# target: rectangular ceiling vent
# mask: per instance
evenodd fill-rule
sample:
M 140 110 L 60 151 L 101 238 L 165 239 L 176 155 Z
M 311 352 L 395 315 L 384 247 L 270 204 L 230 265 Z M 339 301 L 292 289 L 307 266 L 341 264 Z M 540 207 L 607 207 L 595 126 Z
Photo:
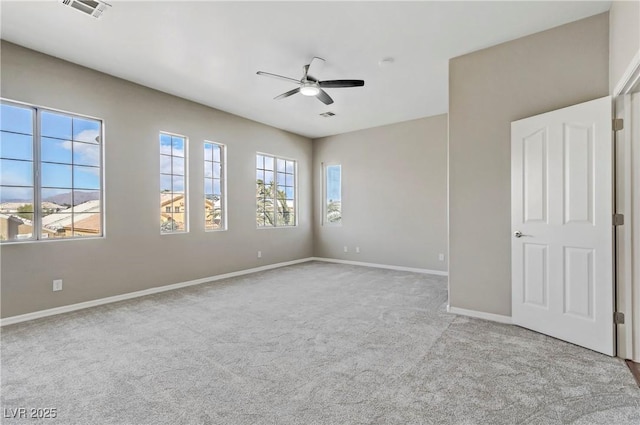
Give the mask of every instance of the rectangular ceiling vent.
M 62 4 L 91 16 L 95 18 L 99 18 L 106 10 L 106 9 L 112 5 L 102 1 L 86 0 L 59 0 Z
M 327 118 L 334 116 L 335 116 L 335 113 L 329 111 L 324 113 L 318 114 L 321 116 Z

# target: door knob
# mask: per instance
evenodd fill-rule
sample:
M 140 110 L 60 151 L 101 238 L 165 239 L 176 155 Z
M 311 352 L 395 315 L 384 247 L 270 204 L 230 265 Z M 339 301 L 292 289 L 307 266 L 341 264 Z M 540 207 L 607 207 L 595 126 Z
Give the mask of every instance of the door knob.
M 520 231 L 516 231 L 515 230 L 514 235 L 516 238 L 520 238 L 524 236 L 528 236 L 530 235 L 525 235 Z

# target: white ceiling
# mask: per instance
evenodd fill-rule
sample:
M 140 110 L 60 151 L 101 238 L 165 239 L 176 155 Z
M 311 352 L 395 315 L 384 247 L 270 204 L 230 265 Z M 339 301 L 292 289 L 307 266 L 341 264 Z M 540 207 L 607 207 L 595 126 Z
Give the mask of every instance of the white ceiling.
M 448 110 L 448 59 L 483 48 L 606 11 L 610 8 L 610 1 L 492 2 L 226 2 L 111 1 L 112 6 L 99 20 L 61 5 L 58 1 L 34 2 L 11 2 L 2 0 L 1 5 L 1 37 L 6 40 L 131 81 L 305 136 L 314 138 L 444 113 Z M 298 95 L 277 101 L 272 98 L 296 86 L 285 82 L 255 75 L 260 70 L 300 79 L 303 67 L 314 55 L 327 59 L 319 79 L 362 79 L 366 82 L 363 88 L 326 89 L 336 102 L 328 107 L 315 98 Z M 394 65 L 379 68 L 378 63 L 384 57 L 395 57 Z M 318 115 L 328 110 L 337 114 L 334 118 L 323 118 Z

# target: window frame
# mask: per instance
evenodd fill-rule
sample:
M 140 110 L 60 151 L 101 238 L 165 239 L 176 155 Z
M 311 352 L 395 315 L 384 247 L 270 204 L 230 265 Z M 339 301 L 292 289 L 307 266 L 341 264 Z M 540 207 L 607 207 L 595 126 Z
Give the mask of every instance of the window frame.
M 161 138 L 163 134 L 172 137 L 178 137 L 184 139 L 184 155 L 183 159 L 184 163 L 184 174 L 182 175 L 184 179 L 184 194 L 183 198 L 184 208 L 184 212 L 180 213 L 184 215 L 184 230 L 162 231 L 162 225 L 160 229 L 160 235 L 175 235 L 188 234 L 190 231 L 190 219 L 189 221 L 190 209 L 188 203 L 190 199 L 189 193 L 189 178 L 188 180 L 189 170 L 188 158 L 189 150 L 189 138 L 185 135 L 168 131 L 160 130 L 158 133 L 158 159 L 162 160 L 162 156 L 169 156 L 173 159 L 174 155 L 166 155 L 161 152 Z M 166 175 L 170 175 L 172 178 L 177 175 L 173 174 L 173 160 L 172 162 L 172 169 L 170 174 L 162 173 L 162 169 L 159 163 L 159 171 L 158 176 Z M 172 210 L 171 214 L 175 214 L 175 207 L 172 200 Z M 158 192 L 160 195 L 160 201 L 162 198 L 161 184 Z M 162 214 L 162 210 L 160 208 L 160 214 Z M 160 206 L 162 208 L 162 200 Z M 174 194 L 173 189 L 171 194 Z
M 328 163 L 322 163 L 322 216 L 321 223 L 323 226 L 327 226 L 338 227 L 342 226 L 343 210 L 342 206 L 343 182 L 342 164 L 335 162 Z M 327 217 L 328 213 L 328 201 L 327 197 L 328 189 L 328 171 L 327 173 L 329 167 L 334 167 L 336 166 L 340 168 L 340 222 L 330 222 Z
M 289 157 L 263 152 L 257 151 L 253 157 L 253 166 L 254 182 L 257 186 L 256 172 L 258 169 L 256 166 L 256 160 L 258 155 L 265 157 L 271 157 L 274 161 L 274 167 L 273 171 L 274 175 L 274 190 L 277 190 L 277 161 L 279 160 L 290 161 L 294 163 L 294 170 L 293 174 L 294 182 L 294 223 L 289 225 L 278 225 L 276 218 L 273 225 L 267 225 L 261 226 L 256 223 L 256 229 L 260 230 L 281 228 L 286 229 L 297 228 L 299 224 L 299 211 L 298 180 L 298 173 L 299 169 L 298 164 L 298 160 Z M 273 205 L 276 209 L 274 211 L 274 216 L 277 216 L 277 206 Z M 274 192 L 272 200 L 276 201 L 276 196 Z M 255 205 L 257 209 L 257 201 Z
M 221 216 L 220 227 L 217 229 L 207 229 L 206 224 L 206 204 L 203 205 L 205 214 L 204 227 L 205 232 L 219 232 L 228 230 L 227 209 L 227 145 L 222 143 L 209 140 L 204 140 L 203 145 L 203 167 L 208 162 L 215 163 L 212 155 L 212 160 L 208 161 L 204 155 L 207 144 L 216 145 L 220 147 L 220 184 L 221 198 L 220 202 Z M 206 183 L 203 187 L 203 201 L 206 203 Z M 205 173 L 203 177 L 204 182 L 208 179 L 215 180 L 215 177 L 208 178 Z
M 107 234 L 106 227 L 106 205 L 105 198 L 106 186 L 105 143 L 106 125 L 105 120 L 91 115 L 78 113 L 56 108 L 16 100 L 0 96 L 0 104 L 6 104 L 11 106 L 31 109 L 33 113 L 32 155 L 33 203 L 33 214 L 32 227 L 35 231 L 30 239 L 0 240 L 0 245 L 58 242 L 85 240 L 105 239 Z M 95 236 L 74 236 L 55 238 L 42 238 L 42 213 L 41 209 L 43 185 L 41 179 L 42 169 L 41 116 L 42 111 L 74 118 L 93 120 L 100 122 L 100 138 L 99 149 L 100 155 L 99 166 L 99 179 L 100 186 L 99 190 L 100 212 L 100 234 Z M 71 192 L 75 191 L 72 173 Z M 73 161 L 67 165 L 72 167 L 76 166 Z M 70 142 L 74 142 L 72 133 Z

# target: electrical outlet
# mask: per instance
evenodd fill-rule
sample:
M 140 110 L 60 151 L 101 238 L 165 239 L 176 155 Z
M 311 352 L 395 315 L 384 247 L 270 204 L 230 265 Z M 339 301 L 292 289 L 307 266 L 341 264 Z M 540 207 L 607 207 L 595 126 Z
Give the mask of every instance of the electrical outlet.
M 439 261 L 444 261 L 445 257 L 443 253 L 440 253 L 439 256 Z
M 57 280 L 53 280 L 53 291 L 61 291 L 63 287 L 63 280 L 61 279 L 55 279 Z
M 257 251 L 257 258 L 262 258 L 262 253 L 261 251 Z
M 357 245 L 355 248 L 355 252 L 358 253 L 360 253 L 360 249 Z
M 346 254 L 348 251 L 348 247 L 346 246 L 345 245 L 343 249 Z

